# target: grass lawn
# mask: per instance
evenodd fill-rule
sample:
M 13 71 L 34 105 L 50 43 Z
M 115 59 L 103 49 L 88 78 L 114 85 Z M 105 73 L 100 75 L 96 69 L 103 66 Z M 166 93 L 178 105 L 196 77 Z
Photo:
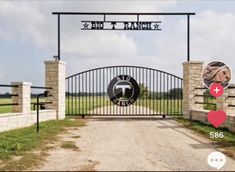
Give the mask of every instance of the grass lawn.
M 65 131 L 65 127 L 80 127 L 85 125 L 85 121 L 72 120 L 66 119 L 60 121 L 54 120 L 40 123 L 40 130 L 38 134 L 36 131 L 36 127 L 35 125 L 28 127 L 24 128 L 0 133 L 0 171 L 7 170 L 14 171 L 21 170 L 25 170 L 31 167 L 37 166 L 39 162 L 43 160 L 43 157 L 47 155 L 47 144 L 52 143 L 57 140 L 57 135 L 62 132 Z M 38 154 L 32 153 L 33 150 L 37 150 Z
M 179 118 L 176 120 L 185 126 L 185 127 L 193 130 L 206 138 L 210 138 L 210 132 L 223 132 L 224 137 L 222 139 L 220 138 L 214 138 L 209 140 L 213 141 L 212 144 L 213 145 L 217 148 L 223 148 L 225 149 L 224 153 L 225 153 L 229 156 L 235 159 L 235 133 L 232 133 L 230 132 L 226 129 L 220 129 L 222 128 L 217 129 L 212 126 L 213 125 L 206 124 L 196 121 L 191 121 L 183 118 Z

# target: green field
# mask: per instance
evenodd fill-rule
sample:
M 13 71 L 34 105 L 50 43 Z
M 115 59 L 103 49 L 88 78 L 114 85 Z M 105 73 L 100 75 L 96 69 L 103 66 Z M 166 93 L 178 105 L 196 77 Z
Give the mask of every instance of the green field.
M 86 114 L 90 111 L 103 106 L 109 106 L 113 105 L 107 97 L 97 96 L 95 97 L 80 97 L 66 98 L 66 113 L 77 115 L 82 114 Z M 151 109 L 156 112 L 158 112 L 170 114 L 180 114 L 181 110 L 182 110 L 181 101 L 180 99 L 171 100 L 170 98 L 169 100 L 163 99 L 138 99 L 134 104 L 134 105 L 147 107 Z M 0 106 L 0 114 L 12 112 L 12 106 Z M 0 104 L 3 104 L 12 103 L 11 99 L 7 98 L 3 98 L 5 99 L 0 99 Z M 216 106 L 212 105 L 208 105 L 204 104 L 204 109 L 208 109 L 215 110 Z M 215 103 L 215 99 L 209 99 L 205 102 L 211 103 Z M 36 100 L 34 97 L 31 102 L 35 104 Z M 40 99 L 40 103 L 41 102 L 45 101 L 42 99 Z M 33 105 L 31 105 L 31 110 L 33 110 Z M 67 105 L 70 104 L 70 106 Z
M 100 96 L 95 96 L 97 97 L 84 97 L 70 98 L 66 98 L 66 112 L 72 114 L 77 115 L 82 114 L 86 114 L 90 111 L 99 107 L 106 106 L 112 106 L 113 104 L 108 98 Z M 179 114 L 181 111 L 181 100 L 172 100 L 160 99 L 162 100 L 157 99 L 153 100 L 154 99 L 138 99 L 134 104 L 134 105 L 147 107 L 157 112 L 176 114 Z M 12 112 L 12 106 L 0 106 L 0 114 L 5 113 Z M 0 104 L 7 103 L 12 103 L 11 99 L 7 98 L 9 99 L 0 99 Z M 36 102 L 36 99 L 32 99 L 32 102 Z M 45 100 L 41 99 L 40 102 L 44 101 Z M 31 106 L 32 111 L 33 110 L 33 106 Z M 70 104 L 70 106 L 67 105 Z
M 5 113 L 12 112 L 12 106 L 0 106 L 0 113 Z M 2 99 L 0 99 L 0 104 L 5 104 L 12 103 L 12 100 L 8 98 L 4 99 L 6 98 Z
M 12 112 L 12 106 L 0 106 L 0 114 L 4 113 L 8 113 Z M 8 98 L 1 98 L 0 100 L 0 104 L 7 104 L 12 103 L 12 99 Z M 31 103 L 36 103 L 36 98 L 33 98 L 31 101 Z M 44 101 L 43 97 L 41 100 L 40 98 L 40 102 L 43 102 Z M 33 105 L 31 105 L 31 110 L 33 110 Z
M 75 115 L 88 114 L 89 112 L 90 111 L 99 107 L 106 106 L 113 106 L 113 104 L 107 97 L 97 96 L 95 97 L 71 97 L 66 99 L 66 113 L 70 115 Z M 173 99 L 168 100 L 164 99 L 138 99 L 133 105 L 146 107 L 152 110 L 157 113 L 177 114 L 180 114 L 182 109 L 181 105 L 181 101 L 182 100 L 178 99 L 173 100 Z

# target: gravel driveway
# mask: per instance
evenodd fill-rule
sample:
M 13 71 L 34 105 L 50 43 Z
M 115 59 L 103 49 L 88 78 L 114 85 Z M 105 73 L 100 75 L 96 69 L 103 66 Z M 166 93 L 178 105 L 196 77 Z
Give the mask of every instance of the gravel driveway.
M 46 162 L 37 170 L 93 170 L 123 170 L 127 171 L 146 170 L 185 170 L 189 171 L 196 170 L 217 170 L 208 166 L 207 161 L 207 156 L 212 152 L 216 150 L 210 147 L 209 141 L 184 128 L 173 119 L 151 118 L 139 119 L 113 118 L 114 119 L 104 118 L 95 118 L 87 119 L 87 126 L 83 127 L 78 130 L 70 129 L 67 133 L 60 136 L 62 141 L 74 141 L 79 148 L 79 151 L 64 149 L 58 146 L 58 147 L 49 151 L 49 155 Z M 235 170 L 235 161 L 227 157 L 227 164 L 220 170 Z M 79 134 L 80 138 L 73 138 Z

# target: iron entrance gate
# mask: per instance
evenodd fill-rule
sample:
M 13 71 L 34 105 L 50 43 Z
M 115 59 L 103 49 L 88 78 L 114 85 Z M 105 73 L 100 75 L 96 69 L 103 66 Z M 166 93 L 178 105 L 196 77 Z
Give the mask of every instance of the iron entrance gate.
M 135 66 L 109 66 L 85 71 L 68 77 L 66 79 L 67 88 L 66 95 L 66 115 L 79 115 L 86 116 L 84 115 L 101 116 L 132 116 L 171 115 L 182 115 L 182 78 L 166 72 L 150 68 Z M 110 99 L 107 90 L 110 83 L 114 78 L 123 75 L 133 78 L 138 83 L 139 89 L 138 99 L 132 104 L 128 106 L 119 106 L 113 103 Z

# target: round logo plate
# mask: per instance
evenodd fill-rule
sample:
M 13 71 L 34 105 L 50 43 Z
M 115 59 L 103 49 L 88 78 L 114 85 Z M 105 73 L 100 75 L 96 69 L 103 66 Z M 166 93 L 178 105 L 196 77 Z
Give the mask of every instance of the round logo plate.
M 134 103 L 137 99 L 140 93 L 140 89 L 135 79 L 127 75 L 120 75 L 112 79 L 108 87 L 108 94 L 111 101 L 115 104 L 119 106 L 128 106 Z

